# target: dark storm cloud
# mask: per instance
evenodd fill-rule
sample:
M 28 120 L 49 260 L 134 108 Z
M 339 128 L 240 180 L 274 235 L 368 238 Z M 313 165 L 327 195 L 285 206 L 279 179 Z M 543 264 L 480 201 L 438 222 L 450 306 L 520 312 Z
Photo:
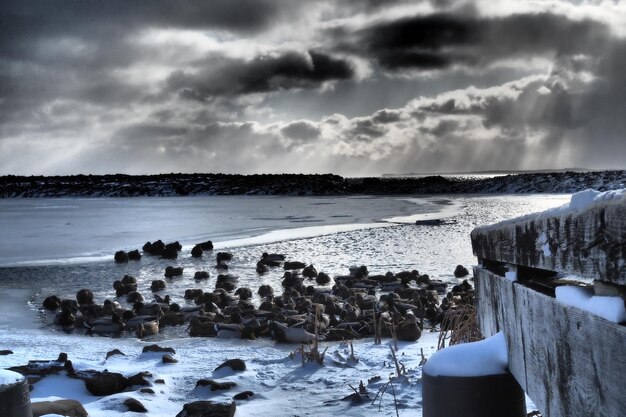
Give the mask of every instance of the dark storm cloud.
M 341 47 L 375 58 L 383 67 L 393 70 L 400 70 L 408 68 L 425 69 L 442 69 L 454 65 L 473 66 L 483 66 L 499 60 L 530 56 L 552 56 L 566 54 L 594 53 L 610 39 L 610 31 L 604 24 L 591 20 L 572 20 L 565 16 L 548 13 L 518 14 L 496 18 L 448 12 L 414 16 L 375 24 L 356 32 L 356 40 L 350 41 L 340 40 Z
M 140 1 L 112 0 L 92 2 L 72 0 L 62 2 L 44 1 L 6 0 L 0 3 L 0 25 L 3 35 L 0 42 L 0 49 L 4 53 L 21 55 L 29 52 L 24 49 L 30 42 L 53 37 L 63 37 L 69 34 L 84 38 L 101 38 L 106 35 L 112 40 L 130 30 L 147 27 L 198 29 L 220 28 L 248 32 L 263 29 L 290 9 L 287 2 L 263 0 L 222 0 L 200 1 L 188 0 L 170 1 L 166 0 Z
M 381 109 L 375 113 L 372 117 L 373 122 L 376 123 L 384 124 L 397 122 L 401 119 L 402 113 L 398 110 Z
M 196 100 L 203 100 L 216 96 L 232 96 L 292 89 L 305 89 L 319 87 L 323 82 L 350 79 L 355 75 L 351 65 L 348 61 L 328 55 L 322 52 L 310 51 L 308 53 L 288 52 L 257 57 L 249 61 L 223 57 L 211 57 L 202 63 L 203 66 L 194 72 L 179 70 L 170 75 L 167 82 L 169 89 L 173 91 L 178 91 L 181 97 Z
M 301 140 L 309 140 L 318 138 L 320 134 L 320 130 L 318 126 L 312 122 L 304 120 L 301 120 L 290 123 L 281 129 L 281 133 L 288 137 L 292 139 Z
M 370 117 L 364 117 L 360 118 L 354 118 L 352 126 L 347 132 L 349 136 L 355 139 L 360 140 L 369 140 L 382 137 L 387 131 L 386 127 L 382 124 L 378 123 Z

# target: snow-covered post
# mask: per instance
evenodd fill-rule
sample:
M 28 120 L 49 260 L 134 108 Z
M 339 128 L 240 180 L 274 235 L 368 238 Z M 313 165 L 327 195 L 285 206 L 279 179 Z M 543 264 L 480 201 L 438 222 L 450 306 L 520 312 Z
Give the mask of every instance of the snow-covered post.
M 29 385 L 26 378 L 20 374 L 12 371 L 4 370 L 0 370 L 0 416 L 5 417 L 32 417 L 32 411 L 29 390 Z
M 626 189 L 604 193 L 588 190 L 573 195 L 570 203 L 559 208 L 475 229 L 471 234 L 473 249 L 480 265 L 474 269 L 479 326 L 485 337 L 503 331 L 508 347 L 508 368 L 545 417 L 584 417 L 592 415 L 607 417 L 622 417 L 626 411 L 623 378 L 626 373 L 626 311 L 624 304 L 626 297 Z M 516 274 L 505 273 L 515 268 Z

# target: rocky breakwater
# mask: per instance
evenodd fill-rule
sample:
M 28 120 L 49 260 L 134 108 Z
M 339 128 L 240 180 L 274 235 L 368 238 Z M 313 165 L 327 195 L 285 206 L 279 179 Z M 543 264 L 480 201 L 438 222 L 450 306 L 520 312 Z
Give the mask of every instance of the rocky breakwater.
M 472 176 L 381 177 L 361 178 L 345 178 L 332 174 L 318 175 L 286 174 L 260 175 L 193 174 L 169 174 L 136 176 L 124 175 L 29 176 L 0 176 L 0 198 L 21 197 L 123 197 L 146 196 L 227 195 L 293 195 L 297 196 L 316 195 L 322 196 L 343 195 L 378 195 L 444 193 L 571 193 L 593 188 L 601 191 L 624 188 L 626 184 L 626 170 L 616 171 L 576 172 L 539 172 L 498 176 L 488 178 Z
M 177 326 L 193 337 L 212 337 L 242 339 L 270 338 L 278 342 L 297 343 L 349 340 L 367 337 L 379 339 L 387 337 L 403 341 L 414 341 L 419 339 L 424 328 L 433 328 L 442 322 L 447 311 L 455 308 L 460 301 L 474 292 L 467 279 L 447 292 L 449 284 L 420 273 L 416 270 L 370 274 L 366 266 L 350 268 L 347 274 L 331 277 L 311 264 L 286 259 L 286 255 L 262 253 L 257 263 L 256 272 L 259 276 L 280 269 L 282 276 L 274 285 L 263 284 L 255 288 L 240 286 L 237 271 L 227 272 L 229 261 L 236 255 L 220 251 L 215 256 L 218 273 L 214 280 L 208 271 L 193 271 L 195 285 L 177 294 L 167 293 L 168 281 L 182 280 L 183 268 L 164 264 L 164 280 L 158 278 L 139 281 L 128 274 L 112 282 L 113 296 L 98 302 L 89 289 L 80 289 L 74 298 L 61 299 L 55 295 L 48 296 L 43 303 L 44 309 L 54 314 L 54 324 L 66 330 L 104 335 L 132 335 L 142 338 L 157 334 L 166 326 Z M 144 245 L 144 255 L 160 259 L 160 251 L 151 253 L 154 243 Z M 460 266 L 455 271 L 455 276 L 460 279 L 467 275 L 467 269 Z M 177 248 L 181 245 L 176 242 L 171 245 Z M 180 256 L 194 256 L 183 252 Z M 161 242 L 158 247 L 169 246 Z

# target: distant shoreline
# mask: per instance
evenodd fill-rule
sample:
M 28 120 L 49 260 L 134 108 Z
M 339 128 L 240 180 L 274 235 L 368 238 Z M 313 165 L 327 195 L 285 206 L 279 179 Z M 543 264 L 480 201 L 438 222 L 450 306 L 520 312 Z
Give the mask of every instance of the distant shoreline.
M 74 197 L 141 197 L 164 196 L 224 195 L 334 196 L 360 195 L 455 194 L 486 194 L 549 193 L 571 193 L 591 188 L 601 191 L 626 188 L 626 170 L 610 171 L 568 172 L 537 172 L 476 178 L 469 175 L 402 177 L 381 177 L 347 178 L 330 174 L 265 174 L 247 175 L 225 174 L 188 174 L 126 175 L 16 176 L 9 175 L 0 177 L 0 198 L 51 198 Z

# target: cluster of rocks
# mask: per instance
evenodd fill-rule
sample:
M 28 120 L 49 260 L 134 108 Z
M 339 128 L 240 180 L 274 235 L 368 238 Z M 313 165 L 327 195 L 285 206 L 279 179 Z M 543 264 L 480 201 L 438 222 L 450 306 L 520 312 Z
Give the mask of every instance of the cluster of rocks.
M 77 370 L 64 352 L 60 354 L 56 360 L 31 360 L 25 365 L 8 368 L 10 370 L 24 375 L 31 387 L 45 377 L 50 375 L 65 374 L 68 378 L 82 380 L 87 391 L 94 396 L 108 396 L 130 391 L 138 390 L 141 394 L 150 395 L 157 395 L 150 386 L 166 383 L 161 379 L 155 379 L 150 372 L 145 371 L 129 376 L 115 372 L 91 370 Z M 234 401 L 227 403 L 218 403 L 210 401 L 196 401 L 185 405 L 176 417 L 197 417 L 210 415 L 223 416 L 233 416 L 237 407 Z M 69 415 L 77 417 L 82 417 L 88 415 L 81 403 L 74 400 L 63 399 L 63 400 L 36 402 L 32 404 L 33 416 L 41 416 L 50 414 Z M 209 387 L 211 391 L 233 389 L 238 384 L 228 381 L 217 381 L 209 379 L 201 379 L 196 382 L 196 387 Z M 153 353 L 163 353 L 163 363 L 177 363 L 172 357 L 176 353 L 173 348 L 150 345 L 142 348 L 142 354 Z M 119 398 L 129 412 L 145 413 L 149 410 L 136 398 Z M 246 367 L 245 361 L 238 359 L 230 359 L 218 366 L 214 371 L 224 368 L 229 368 L 236 372 L 245 371 Z M 255 395 L 252 391 L 243 391 L 233 395 L 233 400 L 247 400 Z M 122 352 L 116 349 L 106 354 L 106 360 L 115 355 L 126 355 Z
M 601 191 L 624 188 L 626 181 L 626 170 L 613 171 L 583 172 L 538 172 L 488 177 L 467 176 L 463 177 L 423 176 L 356 178 L 345 178 L 332 174 L 320 175 L 286 174 L 266 175 L 188 174 L 172 174 L 133 176 L 126 175 L 78 176 L 6 176 L 0 177 L 0 198 L 13 197 L 104 197 L 207 195 L 379 195 L 425 193 L 571 193 L 591 188 Z
M 286 259 L 285 255 L 262 253 L 255 270 L 261 275 L 273 269 L 282 269 L 282 294 L 275 294 L 272 285 L 262 285 L 256 290 L 261 302 L 256 306 L 252 301 L 254 294 L 253 289 L 239 286 L 239 276 L 229 273 L 217 274 L 213 291 L 196 288 L 187 288 L 182 296 L 184 302 L 174 303 L 171 296 L 157 294 L 168 288 L 164 279 L 152 280 L 150 301 L 139 291 L 136 278 L 127 275 L 113 283 L 116 298 L 97 304 L 90 289 L 80 289 L 74 299 L 61 299 L 53 294 L 43 301 L 44 309 L 55 312 L 54 323 L 66 329 L 81 329 L 94 334 L 118 334 L 124 332 L 134 332 L 139 338 L 157 334 L 163 326 L 186 326 L 190 336 L 250 339 L 268 337 L 280 342 L 302 343 L 317 340 L 333 341 L 369 337 L 393 337 L 405 341 L 418 340 L 427 321 L 432 327 L 442 322 L 446 310 L 455 307 L 457 300 L 473 291 L 467 280 L 456 286 L 440 302 L 440 297 L 446 294 L 448 284 L 413 270 L 378 275 L 370 274 L 366 266 L 350 268 L 349 274 L 332 277 L 323 272 L 318 272 L 314 265 Z M 165 244 L 161 240 L 144 245 L 144 252 L 160 257 L 170 247 L 176 254 L 181 248 L 180 243 Z M 215 256 L 217 269 L 226 270 L 233 254 L 219 251 Z M 183 274 L 183 267 L 166 266 L 164 273 L 165 278 L 172 279 Z M 468 275 L 468 270 L 459 264 L 454 273 L 458 279 Z M 209 279 L 210 275 L 207 271 L 196 271 L 194 277 L 196 281 Z M 213 248 L 209 241 L 193 247 Z

